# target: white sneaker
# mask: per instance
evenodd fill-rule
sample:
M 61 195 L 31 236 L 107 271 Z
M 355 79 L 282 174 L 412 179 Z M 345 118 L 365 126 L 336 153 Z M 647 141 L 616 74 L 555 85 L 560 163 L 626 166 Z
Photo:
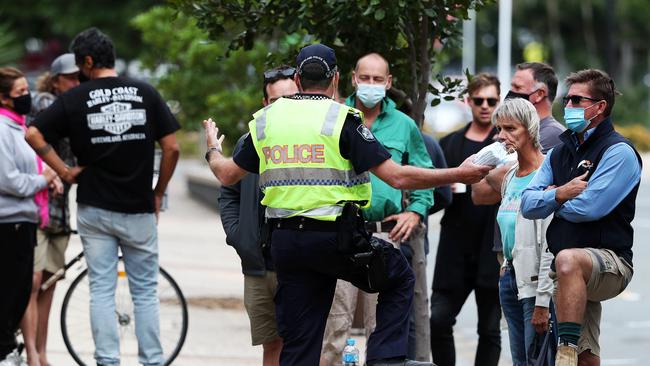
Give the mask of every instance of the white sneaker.
M 555 366 L 577 366 L 578 360 L 577 346 L 570 344 L 560 344 L 557 348 L 556 359 Z
M 4 360 L 0 361 L 0 366 L 27 366 L 26 362 L 19 353 L 18 350 L 15 350 L 8 354 Z

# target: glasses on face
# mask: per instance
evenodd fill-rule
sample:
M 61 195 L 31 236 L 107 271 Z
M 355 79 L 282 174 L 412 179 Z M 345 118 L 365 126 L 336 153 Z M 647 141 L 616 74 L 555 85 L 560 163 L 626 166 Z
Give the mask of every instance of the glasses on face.
M 580 104 L 583 100 L 598 101 L 600 100 L 589 97 L 577 95 L 568 95 L 564 97 L 563 98 L 563 104 L 566 106 L 569 102 L 569 101 L 573 104 L 571 105 L 576 105 Z
M 282 76 L 286 78 L 291 78 L 295 75 L 296 69 L 291 67 L 290 68 L 278 69 L 274 69 L 268 70 L 264 72 L 264 80 L 266 81 L 278 78 Z
M 497 98 L 488 98 L 472 97 L 471 99 L 476 106 L 482 106 L 485 101 L 487 101 L 488 105 L 488 106 L 493 107 L 497 104 L 498 100 Z

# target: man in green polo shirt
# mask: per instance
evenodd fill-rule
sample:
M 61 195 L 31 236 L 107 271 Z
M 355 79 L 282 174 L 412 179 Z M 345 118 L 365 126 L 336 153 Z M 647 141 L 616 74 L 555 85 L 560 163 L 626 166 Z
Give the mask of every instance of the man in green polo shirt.
M 372 133 L 387 149 L 396 163 L 428 168 L 434 168 L 416 123 L 408 116 L 397 109 L 394 101 L 386 96 L 386 92 L 393 85 L 388 63 L 380 54 L 372 53 L 361 57 L 358 61 L 352 76 L 352 83 L 356 91 L 344 102 L 349 106 L 357 108 L 363 112 L 365 125 Z M 402 191 L 393 188 L 380 179 L 371 174 L 372 195 L 371 206 L 363 211 L 368 231 L 398 247 L 402 246 L 405 254 L 413 253 L 409 244 L 416 248 L 423 249 L 424 232 L 422 222 L 428 215 L 428 210 L 433 204 L 433 190 L 410 190 L 408 203 L 404 206 Z M 357 303 L 359 290 L 347 281 L 338 280 L 334 299 L 328 318 L 323 344 L 321 359 L 321 365 L 339 365 L 343 348 L 348 337 Z M 375 310 L 377 302 L 377 294 L 362 293 L 363 302 L 365 335 L 369 336 L 375 328 Z M 409 343 L 409 350 L 413 349 L 413 345 Z

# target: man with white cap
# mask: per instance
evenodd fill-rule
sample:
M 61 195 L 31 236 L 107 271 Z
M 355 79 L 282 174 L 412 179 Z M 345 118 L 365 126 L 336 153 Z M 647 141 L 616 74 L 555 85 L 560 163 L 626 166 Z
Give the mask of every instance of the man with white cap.
M 50 70 L 38 78 L 36 87 L 37 92 L 33 97 L 32 110 L 29 116 L 33 118 L 39 113 L 51 105 L 57 96 L 78 85 L 79 85 L 79 70 L 75 63 L 74 53 L 67 53 L 59 56 L 51 63 Z

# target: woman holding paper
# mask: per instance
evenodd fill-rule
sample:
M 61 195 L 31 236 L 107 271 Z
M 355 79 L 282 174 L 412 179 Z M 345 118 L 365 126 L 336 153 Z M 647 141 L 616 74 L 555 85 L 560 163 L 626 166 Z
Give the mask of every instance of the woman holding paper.
M 542 333 L 548 329 L 553 283 L 549 276 L 552 254 L 548 252 L 545 233 L 552 217 L 542 220 L 525 220 L 519 211 L 521 194 L 543 162 L 544 156 L 541 152 L 539 140 L 539 118 L 533 105 L 526 100 L 518 98 L 505 101 L 497 108 L 492 116 L 492 122 L 499 131 L 498 138 L 506 152 L 517 151 L 517 161 L 508 171 L 499 190 L 492 189 L 490 196 L 481 196 L 481 203 L 490 204 L 501 202 L 497 216 L 497 221 L 502 235 L 504 260 L 500 273 L 499 292 L 502 309 L 508 323 L 510 346 L 513 365 L 527 365 L 530 354 L 531 346 L 535 340 L 535 332 Z M 474 186 L 482 185 L 483 193 L 488 182 L 484 179 Z

